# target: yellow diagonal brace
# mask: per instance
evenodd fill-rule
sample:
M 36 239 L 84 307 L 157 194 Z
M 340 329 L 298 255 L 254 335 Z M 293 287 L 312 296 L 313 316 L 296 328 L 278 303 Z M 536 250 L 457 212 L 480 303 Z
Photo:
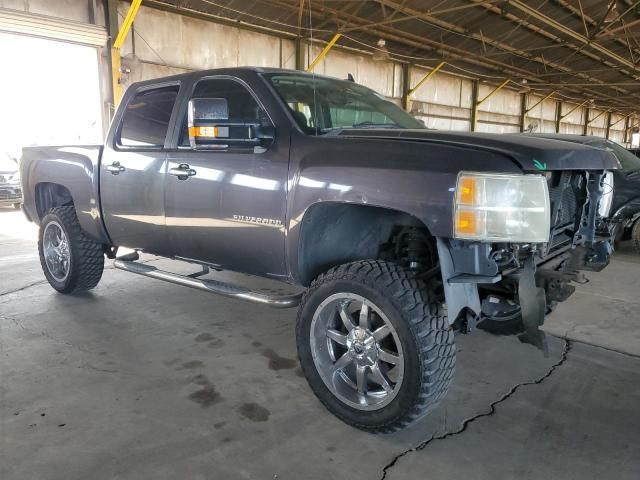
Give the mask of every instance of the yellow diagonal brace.
M 562 120 L 567 117 L 576 110 L 584 105 L 590 101 L 587 100 L 581 103 L 582 104 L 577 105 L 568 112 L 561 116 L 560 119 L 561 120 Z
M 477 101 L 475 105 L 473 106 L 474 110 L 473 122 L 472 129 L 475 133 L 477 127 L 478 109 L 480 105 L 486 101 L 503 88 L 512 81 L 507 79 L 498 86 L 482 99 Z
M 334 45 L 341 36 L 341 33 L 336 33 L 333 37 L 325 47 L 309 66 L 307 67 L 306 72 L 312 72 L 319 62 L 324 58 Z
M 142 0 L 133 0 L 126 15 L 122 25 L 112 45 L 111 52 L 112 83 L 113 87 L 114 107 L 117 107 L 122 99 L 123 91 L 121 79 L 121 62 L 120 49 L 123 44 L 137 14 L 141 4 Z
M 405 109 L 408 110 L 409 108 L 409 97 L 416 91 L 424 84 L 430 80 L 447 62 L 441 62 L 419 81 L 414 87 L 409 89 L 407 93 Z
M 629 113 L 621 118 L 615 122 L 609 125 L 610 128 L 616 125 L 622 121 L 626 120 L 628 117 L 632 115 L 632 113 Z
M 606 111 L 602 111 L 601 113 L 590 119 L 588 119 L 586 125 L 588 125 L 590 124 L 603 115 L 607 113 L 609 113 L 610 110 L 604 110 Z
M 113 44 L 113 48 L 120 48 L 124 42 L 133 22 L 138 11 L 140 7 L 142 0 L 133 0 L 123 22 L 123 23 Z
M 539 105 L 543 102 L 548 99 L 558 91 L 553 91 L 547 95 L 530 107 L 525 110 L 525 114 L 528 113 Z
M 493 90 L 481 100 L 477 101 L 476 107 L 479 106 L 494 95 L 496 93 L 506 86 L 511 80 L 507 79 L 501 84 Z

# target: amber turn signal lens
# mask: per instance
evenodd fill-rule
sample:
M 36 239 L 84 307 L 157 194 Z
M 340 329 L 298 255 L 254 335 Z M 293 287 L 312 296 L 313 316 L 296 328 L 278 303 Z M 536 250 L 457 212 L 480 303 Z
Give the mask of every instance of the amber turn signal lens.
M 214 138 L 218 137 L 218 128 L 211 126 L 194 126 L 189 128 L 189 133 L 190 137 L 195 137 L 193 138 L 201 137 L 205 137 Z
M 460 179 L 458 195 L 459 195 L 458 204 L 463 205 L 471 205 L 475 204 L 476 194 L 476 179 L 469 177 L 464 177 Z
M 476 212 L 472 211 L 458 211 L 456 214 L 456 233 L 461 234 L 468 234 L 472 235 L 476 234 L 477 229 L 477 225 Z

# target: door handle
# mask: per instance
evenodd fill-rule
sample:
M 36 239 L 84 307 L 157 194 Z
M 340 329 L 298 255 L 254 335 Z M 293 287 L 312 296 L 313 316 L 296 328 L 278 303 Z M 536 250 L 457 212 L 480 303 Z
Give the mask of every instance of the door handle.
M 107 166 L 106 169 L 112 173 L 113 175 L 117 175 L 122 172 L 126 170 L 124 166 L 121 166 L 119 161 L 114 161 L 112 164 Z
M 188 164 L 180 164 L 177 168 L 173 168 L 169 169 L 169 175 L 177 176 L 179 180 L 186 180 L 188 177 L 196 175 L 196 170 L 190 168 Z

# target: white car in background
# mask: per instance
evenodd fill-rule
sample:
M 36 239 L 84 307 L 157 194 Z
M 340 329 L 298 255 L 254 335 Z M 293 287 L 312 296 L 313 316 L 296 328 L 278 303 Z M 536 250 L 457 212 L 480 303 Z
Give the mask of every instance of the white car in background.
M 0 152 L 0 207 L 9 206 L 13 206 L 19 210 L 23 200 L 18 162 L 5 152 Z

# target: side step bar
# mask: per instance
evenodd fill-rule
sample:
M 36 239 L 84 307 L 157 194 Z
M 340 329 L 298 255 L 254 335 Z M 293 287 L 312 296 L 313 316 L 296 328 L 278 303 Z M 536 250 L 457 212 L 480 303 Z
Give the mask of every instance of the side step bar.
M 153 266 L 126 260 L 116 259 L 114 262 L 114 267 L 119 269 L 176 284 L 193 288 L 212 293 L 262 304 L 277 308 L 290 308 L 298 306 L 301 300 L 303 292 L 293 294 L 277 296 L 269 296 L 259 292 L 253 291 L 247 288 L 211 279 L 199 279 L 166 271 L 160 270 Z

